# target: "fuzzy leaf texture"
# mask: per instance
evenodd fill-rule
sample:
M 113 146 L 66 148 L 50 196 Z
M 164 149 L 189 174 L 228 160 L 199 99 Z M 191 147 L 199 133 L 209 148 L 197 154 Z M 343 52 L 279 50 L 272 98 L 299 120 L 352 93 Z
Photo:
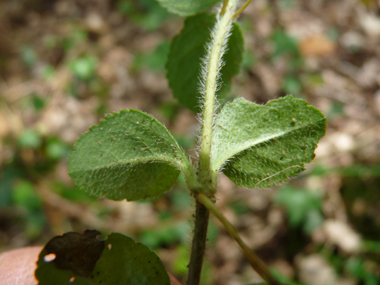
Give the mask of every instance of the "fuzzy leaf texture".
M 200 109 L 199 77 L 201 69 L 202 58 L 206 56 L 206 44 L 210 42 L 210 33 L 215 23 L 216 19 L 215 14 L 209 13 L 204 13 L 190 17 L 185 20 L 185 25 L 181 33 L 173 39 L 170 48 L 167 64 L 166 63 L 168 81 L 174 97 L 182 104 L 194 112 L 199 113 Z M 228 49 L 223 58 L 225 64 L 221 70 L 221 80 L 222 84 L 221 89 L 218 93 L 220 99 L 229 89 L 232 77 L 239 73 L 244 51 L 244 39 L 239 25 L 235 22 L 233 25 L 233 30 L 228 42 Z
M 213 142 L 211 158 L 211 163 L 213 171 L 221 170 L 237 185 L 249 188 L 264 188 L 285 181 L 290 177 L 297 175 L 305 169 L 305 164 L 311 162 L 315 156 L 314 151 L 320 138 L 325 134 L 326 126 L 326 119 L 318 109 L 308 105 L 306 101 L 287 96 L 279 99 L 270 101 L 265 105 L 258 105 L 241 98 L 236 99 L 231 103 L 225 105 L 216 119 L 213 135 Z
M 48 242 L 40 254 L 37 264 L 38 267 L 35 273 L 40 285 L 64 285 L 68 284 L 79 285 L 111 284 L 114 285 L 149 285 L 153 284 L 162 285 L 169 285 L 170 281 L 166 270 L 162 262 L 157 255 L 144 245 L 136 242 L 130 237 L 117 233 L 112 233 L 103 242 L 95 237 L 101 233 L 94 230 L 89 230 L 82 234 L 71 232 L 67 233 L 62 236 L 56 236 Z
M 222 0 L 158 0 L 158 2 L 170 12 L 176 14 L 183 16 L 187 16 L 197 14 L 203 11 L 212 7 L 217 3 L 221 1 Z
M 77 141 L 74 149 L 69 158 L 69 174 L 79 187 L 93 195 L 99 197 L 105 196 L 109 199 L 118 200 L 126 199 L 130 201 L 157 196 L 170 189 L 176 181 L 182 168 L 188 161 L 186 157 L 175 140 L 166 128 L 154 118 L 140 111 L 130 109 L 118 112 L 108 116 L 98 125 L 91 127 L 90 131 L 80 137 Z

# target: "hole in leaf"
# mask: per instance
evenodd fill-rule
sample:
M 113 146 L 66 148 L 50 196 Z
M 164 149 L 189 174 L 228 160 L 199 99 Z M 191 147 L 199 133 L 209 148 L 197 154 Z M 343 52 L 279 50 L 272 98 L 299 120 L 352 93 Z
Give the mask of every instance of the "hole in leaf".
M 75 280 L 75 276 L 74 276 L 70 278 L 69 281 L 71 283 L 73 283 Z
M 50 262 L 55 260 L 56 258 L 56 254 L 52 253 L 45 255 L 44 260 L 46 262 Z
M 95 237 L 101 233 L 95 230 L 88 230 L 83 234 L 81 234 L 72 232 L 66 233 L 62 236 L 57 236 L 53 238 L 46 244 L 45 248 L 47 256 L 52 256 L 55 258 L 48 261 L 54 260 L 54 264 L 57 269 L 70 270 L 77 276 L 90 277 L 95 267 L 96 262 L 98 261 L 103 251 L 105 245 L 105 241 L 98 241 Z M 46 262 L 46 257 L 44 257 L 44 261 Z M 68 283 L 68 279 L 66 279 L 66 283 Z
M 108 244 L 107 246 L 108 250 L 111 250 L 112 248 L 112 244 Z

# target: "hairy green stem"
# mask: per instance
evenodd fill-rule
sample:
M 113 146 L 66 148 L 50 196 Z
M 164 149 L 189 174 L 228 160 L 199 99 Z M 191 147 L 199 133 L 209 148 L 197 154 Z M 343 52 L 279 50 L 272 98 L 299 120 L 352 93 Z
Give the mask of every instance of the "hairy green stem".
M 214 124 L 216 92 L 218 88 L 218 81 L 220 77 L 220 70 L 223 64 L 222 58 L 225 51 L 229 35 L 231 31 L 237 0 L 223 0 L 223 6 L 216 23 L 212 32 L 211 42 L 208 46 L 208 52 L 207 56 L 204 60 L 204 68 L 202 72 L 202 81 L 204 100 L 203 106 L 201 140 L 199 158 L 198 178 L 199 184 L 193 183 L 194 180 L 189 171 L 188 175 L 189 179 L 187 179 L 190 190 L 194 193 L 200 193 L 210 201 L 206 195 L 212 196 L 216 191 L 216 181 L 218 170 L 211 169 L 211 153 L 213 124 Z M 196 209 L 195 226 L 190 259 L 188 281 L 187 285 L 199 285 L 205 248 L 209 215 L 209 209 L 197 200 Z
M 222 57 L 232 24 L 232 18 L 235 8 L 237 0 L 224 0 L 223 14 L 218 18 L 212 34 L 212 40 L 209 46 L 208 54 L 205 60 L 205 69 L 203 75 L 206 77 L 204 83 L 204 98 L 200 152 L 199 157 L 198 180 L 202 188 L 195 189 L 189 187 L 193 193 L 197 193 L 202 192 L 210 194 L 215 193 L 216 189 L 216 173 L 212 173 L 211 166 L 211 149 L 213 124 L 215 107 L 215 94 L 217 90 L 217 85 L 220 74 L 220 69 L 222 65 Z M 190 263 L 189 266 L 188 285 L 199 285 L 205 248 L 209 215 L 209 210 L 197 201 L 196 210 L 194 234 L 192 244 Z
M 268 284 L 275 285 L 281 285 L 281 283 L 276 280 L 270 272 L 265 265 L 255 253 L 243 242 L 238 233 L 231 223 L 226 219 L 216 206 L 206 195 L 200 193 L 196 195 L 196 199 L 199 203 L 203 204 L 206 208 L 214 214 L 224 226 L 228 232 L 235 240 L 241 248 L 242 251 L 252 266 L 256 271 Z
M 189 272 L 187 284 L 190 285 L 197 285 L 199 284 L 202 267 L 203 260 L 204 256 L 207 232 L 209 217 L 209 210 L 201 203 L 197 202 L 196 207 L 195 221 L 194 236 L 192 243 L 191 256 L 189 267 Z
M 206 76 L 204 84 L 204 102 L 203 107 L 201 141 L 199 157 L 199 181 L 204 187 L 203 191 L 210 193 L 215 192 L 216 186 L 216 179 L 217 173 L 212 172 L 210 163 L 211 161 L 211 156 L 212 134 L 215 106 L 215 95 L 218 85 L 218 80 L 220 76 L 220 69 L 222 65 L 222 58 L 232 25 L 232 19 L 235 9 L 237 0 L 224 1 L 225 5 L 225 13 L 221 15 L 216 24 L 212 33 L 212 39 L 209 48 L 209 52 L 205 60 L 205 76 Z

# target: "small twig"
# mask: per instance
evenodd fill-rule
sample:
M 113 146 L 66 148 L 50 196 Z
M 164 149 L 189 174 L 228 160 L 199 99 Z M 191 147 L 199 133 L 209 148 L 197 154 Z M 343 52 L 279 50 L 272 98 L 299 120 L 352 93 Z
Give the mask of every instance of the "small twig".
M 240 15 L 251 2 L 253 0 L 247 0 L 245 4 L 237 11 L 235 13 L 233 16 L 233 19 L 236 19 L 238 15 Z
M 268 284 L 275 285 L 281 285 L 281 283 L 277 281 L 257 255 L 243 242 L 238 233 L 231 223 L 227 220 L 215 205 L 207 196 L 202 193 L 198 193 L 196 196 L 197 201 L 202 204 L 210 211 L 215 215 L 224 226 L 228 232 L 235 240 L 241 248 L 242 251 L 254 269 Z
M 226 11 L 226 8 L 228 4 L 229 0 L 223 0 L 223 4 L 222 8 L 220 12 L 220 16 L 224 15 Z

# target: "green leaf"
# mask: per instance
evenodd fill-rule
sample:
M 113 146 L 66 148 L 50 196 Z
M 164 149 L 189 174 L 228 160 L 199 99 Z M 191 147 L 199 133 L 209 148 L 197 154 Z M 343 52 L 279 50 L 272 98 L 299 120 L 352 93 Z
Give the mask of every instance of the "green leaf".
M 135 243 L 130 237 L 117 233 L 113 233 L 104 241 L 96 239 L 100 232 L 93 230 L 88 230 L 84 234 L 80 234 L 72 232 L 67 233 L 62 236 L 56 236 L 48 242 L 40 254 L 35 275 L 39 281 L 39 285 L 47 285 L 54 284 L 58 285 L 75 284 L 79 285 L 110 284 L 116 285 L 149 284 L 166 285 L 170 284 L 169 277 L 163 264 L 157 255 L 144 245 L 139 243 Z
M 213 146 L 211 156 L 211 166 L 214 171 L 222 169 L 223 173 L 238 185 L 249 188 L 259 187 L 264 188 L 285 181 L 290 177 L 297 175 L 305 169 L 305 164 L 311 162 L 315 156 L 314 151 L 320 138 L 325 134 L 326 120 L 322 113 L 312 106 L 308 106 L 306 101 L 287 96 L 286 97 L 271 101 L 264 105 L 258 105 L 241 98 L 236 99 L 231 103 L 225 105 L 216 119 L 213 135 Z
M 212 7 L 217 3 L 221 1 L 222 0 L 179 0 L 181 1 L 175 0 L 158 0 L 158 2 L 170 12 L 173 13 L 178 14 L 182 16 L 187 16 L 197 14 L 203 11 Z
M 135 200 L 158 196 L 172 187 L 180 174 L 180 170 L 187 166 L 189 162 L 175 140 L 165 127 L 154 118 L 140 111 L 134 110 L 124 110 L 106 117 L 99 125 L 91 127 L 90 131 L 80 137 L 76 143 L 74 151 L 69 156 L 69 174 L 79 187 L 96 196 L 105 196 L 109 199 L 118 200 Z
M 174 38 L 171 44 L 168 60 L 166 65 L 169 84 L 173 92 L 173 96 L 179 100 L 179 102 L 187 107 L 191 110 L 198 113 L 200 111 L 199 102 L 200 95 L 199 90 L 199 78 L 202 60 L 206 53 L 206 45 L 210 40 L 210 32 L 214 25 L 216 19 L 214 14 L 208 13 L 203 13 L 186 19 L 184 28 L 179 35 Z M 228 42 L 228 49 L 223 58 L 225 64 L 221 70 L 222 78 L 221 76 L 222 87 L 219 93 L 219 98 L 228 91 L 232 77 L 239 73 L 240 68 L 243 56 L 244 42 L 241 30 L 238 24 L 234 22 L 232 33 Z

